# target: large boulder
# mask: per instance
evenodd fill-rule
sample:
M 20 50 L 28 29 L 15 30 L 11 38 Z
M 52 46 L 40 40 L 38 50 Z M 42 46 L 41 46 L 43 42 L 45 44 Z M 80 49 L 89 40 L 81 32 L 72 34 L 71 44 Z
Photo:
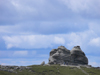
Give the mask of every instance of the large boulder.
M 60 46 L 56 49 L 52 49 L 51 53 L 50 51 L 49 64 L 65 64 L 67 62 L 65 61 L 70 61 L 70 51 L 63 46 Z
M 88 60 L 86 56 L 85 57 L 85 53 L 81 50 L 80 46 L 76 46 L 70 51 L 71 53 L 71 60 L 72 64 L 76 64 L 87 65 L 88 64 Z

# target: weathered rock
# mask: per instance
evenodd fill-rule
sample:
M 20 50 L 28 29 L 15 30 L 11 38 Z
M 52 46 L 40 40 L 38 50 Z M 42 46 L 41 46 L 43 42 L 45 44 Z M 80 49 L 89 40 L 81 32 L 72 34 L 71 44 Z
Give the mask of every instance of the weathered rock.
M 71 53 L 71 63 L 73 64 L 77 64 L 75 65 L 79 64 L 86 65 L 88 64 L 88 60 L 84 53 L 81 49 L 80 46 L 76 46 L 70 51 Z
M 44 60 L 40 65 L 45 65 L 45 64 Z
M 61 46 L 56 49 L 52 49 L 52 51 L 50 53 L 49 64 L 63 64 L 67 62 L 65 61 L 70 61 L 70 51 L 63 46 Z
M 50 53 L 49 62 L 48 64 L 51 64 L 49 65 L 54 64 L 60 64 L 73 65 L 77 65 L 79 64 L 83 65 L 87 65 L 88 64 L 88 60 L 84 53 L 81 49 L 80 46 L 75 46 L 71 51 L 67 49 L 63 46 L 60 46 L 56 49 L 52 49 Z

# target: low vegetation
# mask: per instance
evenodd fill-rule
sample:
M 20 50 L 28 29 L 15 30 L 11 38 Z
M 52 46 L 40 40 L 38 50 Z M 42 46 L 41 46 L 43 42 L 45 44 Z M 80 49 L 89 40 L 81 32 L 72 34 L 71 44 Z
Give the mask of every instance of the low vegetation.
M 76 67 L 70 67 L 55 65 L 49 66 L 35 65 L 30 65 L 32 66 L 28 66 L 27 65 L 28 69 L 26 68 L 22 70 L 18 70 L 18 68 L 16 71 L 12 72 L 5 71 L 1 70 L 0 73 L 0 75 L 100 75 L 100 69 L 92 68 L 81 67 L 81 69 L 80 69 Z M 87 73 L 82 72 L 84 71 Z

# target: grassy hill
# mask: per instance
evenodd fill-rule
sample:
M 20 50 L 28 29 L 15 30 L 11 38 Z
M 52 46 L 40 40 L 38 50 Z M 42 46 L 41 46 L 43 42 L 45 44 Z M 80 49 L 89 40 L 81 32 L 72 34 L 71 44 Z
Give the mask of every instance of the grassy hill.
M 16 72 L 1 71 L 0 70 L 0 75 L 100 75 L 100 69 L 92 68 L 81 67 L 77 68 L 79 67 L 75 67 L 61 66 L 57 65 L 47 66 L 37 65 L 33 65 L 31 66 L 27 66 L 32 68 L 28 69 L 18 70 L 17 68 Z

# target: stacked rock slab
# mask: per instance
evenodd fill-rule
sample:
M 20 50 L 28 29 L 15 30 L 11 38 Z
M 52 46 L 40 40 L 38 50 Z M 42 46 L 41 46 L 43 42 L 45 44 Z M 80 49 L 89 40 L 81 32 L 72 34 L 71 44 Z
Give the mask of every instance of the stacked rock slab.
M 73 65 L 80 65 L 78 64 L 83 65 L 88 65 L 88 60 L 84 53 L 81 49 L 80 46 L 75 46 L 71 51 L 67 49 L 63 46 L 60 46 L 56 49 L 52 49 L 50 53 L 49 62 L 48 64 L 52 65 L 53 64 L 60 64 Z

